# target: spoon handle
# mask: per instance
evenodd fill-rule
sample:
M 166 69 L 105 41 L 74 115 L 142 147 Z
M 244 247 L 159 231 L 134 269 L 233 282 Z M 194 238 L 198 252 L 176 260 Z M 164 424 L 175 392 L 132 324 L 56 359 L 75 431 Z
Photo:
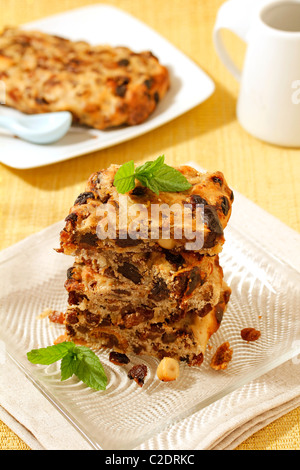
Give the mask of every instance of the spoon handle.
M 11 130 L 14 124 L 14 119 L 8 116 L 0 116 L 0 127 Z

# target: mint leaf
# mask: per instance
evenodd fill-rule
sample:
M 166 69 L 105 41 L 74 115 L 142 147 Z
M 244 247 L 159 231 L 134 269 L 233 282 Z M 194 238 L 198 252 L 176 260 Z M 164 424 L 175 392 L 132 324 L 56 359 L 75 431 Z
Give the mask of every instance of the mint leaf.
M 155 182 L 155 180 L 152 176 L 152 179 L 145 177 L 141 177 L 143 178 L 138 177 L 139 181 L 141 182 L 143 186 L 147 187 L 154 192 L 154 193 L 159 194 L 159 188 Z
M 173 192 L 184 191 L 190 189 L 191 185 L 187 180 L 183 174 L 174 168 L 164 164 L 158 171 L 154 176 L 152 182 L 154 182 L 160 191 Z
M 83 382 L 90 387 L 96 390 L 105 390 L 107 385 L 107 378 L 103 367 L 97 355 L 90 349 L 84 346 L 78 346 L 73 342 L 65 342 L 43 348 L 35 349 L 27 353 L 28 360 L 34 364 L 49 365 L 61 359 L 61 381 L 65 380 L 75 375 Z
M 77 346 L 75 350 L 77 357 L 77 361 L 75 367 L 75 375 L 83 382 L 91 388 L 98 390 L 105 390 L 107 385 L 107 378 L 103 367 L 96 354 L 90 349 L 84 346 Z
M 135 178 L 144 186 L 148 188 L 158 195 L 160 191 L 173 192 L 185 191 L 190 188 L 191 185 L 182 173 L 174 168 L 165 164 L 164 162 L 165 156 L 161 155 L 156 160 L 147 162 L 140 166 L 134 169 L 134 162 L 132 161 L 126 163 L 119 168 L 114 179 L 114 183 L 119 193 L 123 194 L 129 191 L 135 187 Z
M 73 374 L 75 374 L 76 366 L 76 355 L 72 354 L 73 353 L 69 353 L 61 359 L 61 381 L 67 380 L 68 378 L 72 377 Z
M 143 174 L 153 175 L 161 168 L 164 163 L 164 155 L 158 157 L 155 161 L 151 162 L 147 162 L 144 164 L 136 168 L 135 173 L 136 177 Z
M 74 349 L 74 343 L 70 342 L 64 342 L 55 345 L 49 346 L 45 348 L 34 349 L 27 353 L 27 358 L 31 363 L 36 364 L 49 365 L 61 359 L 68 354 L 70 350 Z
M 129 191 L 135 187 L 135 175 L 134 177 L 135 170 L 134 165 L 134 161 L 132 160 L 122 165 L 117 171 L 114 179 L 114 183 L 113 183 L 116 187 L 119 193 L 123 194 Z

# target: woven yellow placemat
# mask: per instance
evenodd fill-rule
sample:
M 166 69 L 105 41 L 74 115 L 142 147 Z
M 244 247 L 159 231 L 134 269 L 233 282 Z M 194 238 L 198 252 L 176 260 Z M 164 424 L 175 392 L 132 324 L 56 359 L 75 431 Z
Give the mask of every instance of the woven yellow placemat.
M 294 229 L 300 231 L 300 150 L 279 148 L 261 142 L 248 135 L 237 123 L 235 109 L 239 86 L 220 62 L 215 52 L 212 41 L 212 30 L 218 8 L 223 2 L 219 0 L 107 0 L 103 3 L 114 5 L 132 14 L 156 30 L 201 66 L 215 81 L 216 91 L 206 102 L 182 116 L 150 133 L 117 146 L 47 167 L 21 171 L 0 165 L 0 217 L 1 229 L 0 250 L 63 218 L 77 194 L 81 192 L 89 175 L 113 162 L 122 163 L 131 159 L 138 161 L 153 159 L 164 152 L 168 163 L 176 165 L 193 160 L 209 170 L 222 170 L 229 184 L 234 188 Z M 95 0 L 9 0 L 0 3 L 0 27 L 20 24 L 73 8 L 100 2 Z M 240 445 L 238 449 L 299 449 L 300 435 L 299 408 L 275 421 Z M 26 445 L 0 421 L 0 449 L 27 449 Z M 246 45 L 228 33 L 225 39 L 237 63 L 242 65 Z
M 3 450 L 31 450 L 29 446 L 25 443 L 12 431 L 10 429 L 6 424 L 1 421 L 0 422 L 0 449 Z

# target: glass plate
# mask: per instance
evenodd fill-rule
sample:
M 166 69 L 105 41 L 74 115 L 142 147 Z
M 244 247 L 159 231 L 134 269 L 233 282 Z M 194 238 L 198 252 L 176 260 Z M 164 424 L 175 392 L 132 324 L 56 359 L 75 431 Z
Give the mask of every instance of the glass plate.
M 204 362 L 200 368 L 180 364 L 180 378 L 174 383 L 161 383 L 156 376 L 157 359 L 147 357 L 131 357 L 131 365 L 142 362 L 148 365 L 148 373 L 143 388 L 127 378 L 129 366 L 119 367 L 109 362 L 107 349 L 97 352 L 108 376 L 108 386 L 106 391 L 92 391 L 75 377 L 64 382 L 60 381 L 59 363 L 49 366 L 35 366 L 27 361 L 26 353 L 33 348 L 49 346 L 64 331 L 61 325 L 51 324 L 47 318 L 39 319 L 40 313 L 48 307 L 63 311 L 66 306 L 67 295 L 63 286 L 66 276 L 66 270 L 72 263 L 69 257 L 56 253 L 53 249 L 58 246 L 58 236 L 61 226 L 57 224 L 7 250 L 0 254 L 1 309 L 0 314 L 0 339 L 5 342 L 7 352 L 34 384 L 49 400 L 77 429 L 87 440 L 94 449 L 132 449 L 170 425 L 203 408 L 300 353 L 300 323 L 297 317 L 300 307 L 300 274 L 291 266 L 246 236 L 234 216 L 226 230 L 226 242 L 221 257 L 225 278 L 232 289 L 232 296 L 220 328 L 211 338 Z M 217 347 L 225 341 L 229 341 L 233 351 L 233 358 L 226 371 L 216 371 L 210 368 L 209 362 Z M 257 342 L 247 343 L 241 339 L 240 330 L 246 327 L 253 327 L 261 331 L 261 337 Z

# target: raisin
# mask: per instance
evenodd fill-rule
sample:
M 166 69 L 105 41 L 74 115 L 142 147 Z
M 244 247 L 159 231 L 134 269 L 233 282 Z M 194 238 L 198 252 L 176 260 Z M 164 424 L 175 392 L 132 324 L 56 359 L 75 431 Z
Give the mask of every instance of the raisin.
M 69 305 L 78 305 L 83 299 L 87 299 L 86 295 L 82 294 L 79 294 L 75 291 L 70 291 L 68 295 L 68 301 Z
M 176 292 L 179 297 L 181 297 L 183 296 L 188 284 L 189 279 L 188 276 L 188 272 L 184 271 L 185 272 L 180 273 L 176 276 L 175 281 Z
M 154 95 L 154 99 L 157 105 L 159 103 L 160 99 L 159 93 L 157 92 L 155 92 Z
M 151 77 L 150 79 L 146 79 L 144 82 L 145 86 L 150 90 L 152 86 L 153 82 L 153 80 Z
M 205 316 L 211 311 L 212 307 L 210 303 L 208 303 L 199 311 L 197 311 L 197 315 L 202 318 L 203 317 Z
M 85 244 L 92 246 L 97 246 L 98 238 L 97 234 L 93 234 L 93 233 L 88 232 L 84 234 L 80 237 L 80 243 Z
M 116 336 L 112 335 L 108 335 L 106 345 L 106 347 L 110 348 L 117 347 L 119 346 L 119 342 Z
M 102 319 L 100 323 L 100 326 L 110 326 L 112 323 L 110 315 L 108 315 Z
M 91 313 L 92 312 L 86 311 L 85 312 L 85 319 L 88 324 L 98 325 L 97 324 L 99 323 L 100 319 L 100 315 Z
M 230 208 L 228 199 L 224 196 L 221 199 L 221 207 L 222 211 L 225 216 L 228 214 L 229 208 Z
M 140 345 L 133 345 L 132 348 L 133 348 L 133 352 L 137 355 L 141 353 L 143 349 L 144 348 Z
M 189 361 L 189 365 L 192 366 L 200 366 L 202 364 L 203 360 L 203 353 L 201 353 L 197 355 L 194 355 L 192 359 Z
M 130 360 L 125 354 L 113 351 L 109 353 L 109 361 L 116 365 L 125 365 L 129 363 L 130 361 Z
M 155 323 L 150 325 L 150 329 L 152 332 L 156 332 L 161 334 L 164 330 L 163 329 L 162 324 L 160 321 L 159 323 Z
M 78 294 L 74 291 L 70 291 L 68 295 L 68 301 L 69 305 L 77 305 L 81 302 L 80 301 Z
M 230 200 L 233 201 L 234 199 L 234 193 L 231 189 Z
M 203 248 L 209 248 L 214 247 L 216 243 L 217 235 L 216 233 L 211 232 L 206 235 L 204 243 Z
M 172 251 L 166 250 L 165 251 L 165 257 L 168 262 L 174 265 L 175 265 L 177 270 L 185 264 L 185 260 L 183 256 L 180 254 L 170 252 Z
M 92 192 L 82 192 L 77 198 L 74 203 L 74 205 L 78 204 L 79 205 L 84 204 L 86 203 L 88 199 L 95 199 L 94 193 Z
M 143 196 L 145 195 L 147 190 L 146 187 L 140 186 L 136 186 L 131 192 L 130 194 L 134 196 Z
M 124 326 L 127 328 L 131 328 L 141 323 L 146 321 L 150 321 L 153 317 L 155 312 L 151 309 L 147 307 L 137 307 L 137 308 L 130 312 L 126 312 L 124 316 Z
M 216 308 L 215 313 L 216 319 L 218 323 L 222 323 L 221 322 L 223 318 L 224 310 L 222 306 L 223 305 L 217 305 Z
M 207 205 L 205 206 L 204 215 L 204 223 L 206 224 L 210 231 L 218 235 L 222 235 L 223 233 L 223 229 L 218 217 L 215 207 L 211 205 Z
M 75 268 L 71 267 L 69 269 L 68 267 L 67 274 L 67 279 L 72 279 L 73 275 L 73 269 Z
M 125 58 L 120 60 L 119 59 L 118 64 L 120 66 L 128 66 L 130 62 L 129 61 L 129 60 Z
M 199 204 L 208 205 L 208 203 L 205 199 L 198 195 L 195 194 L 191 196 L 190 200 L 192 204 Z
M 181 296 L 188 296 L 192 294 L 192 293 L 199 284 L 203 284 L 205 278 L 202 278 L 200 269 L 197 267 L 193 267 L 191 271 L 186 271 L 179 273 L 176 277 L 176 287 L 177 293 Z
M 174 312 L 170 314 L 168 318 L 165 319 L 165 321 L 167 324 L 171 324 L 179 321 L 184 317 L 186 313 L 185 310 L 178 308 L 178 309 L 175 314 Z
M 175 333 L 164 333 L 162 337 L 162 342 L 165 344 L 173 343 L 176 340 L 177 336 Z
M 150 293 L 148 297 L 149 299 L 159 301 L 166 299 L 169 295 L 169 291 L 166 283 L 162 278 L 158 278 L 154 283 Z
M 94 335 L 97 339 L 100 338 L 103 340 L 103 346 L 111 349 L 115 347 L 118 347 L 119 343 L 117 338 L 114 334 L 110 334 L 102 332 L 103 331 L 97 332 L 97 330 L 94 334 Z M 105 341 L 105 345 L 104 343 Z
M 45 104 L 47 105 L 50 103 L 43 97 L 36 97 L 35 99 L 36 103 L 41 105 Z
M 230 288 L 226 289 L 223 293 L 223 298 L 226 305 L 229 302 L 231 294 L 231 289 Z
M 221 187 L 223 183 L 223 180 L 220 178 L 216 176 L 213 176 L 212 179 L 213 182 L 216 183 L 218 183 Z
M 203 281 L 201 276 L 201 272 L 199 268 L 197 267 L 193 267 L 193 268 L 190 272 L 189 279 L 187 284 L 187 288 L 185 294 L 187 296 L 191 295 L 192 293 L 196 288 L 199 284 L 203 285 Z
M 142 242 L 142 240 L 138 239 L 134 239 L 128 238 L 126 239 L 118 239 L 115 241 L 116 245 L 123 248 L 128 247 L 136 246 Z
M 85 325 L 80 325 L 77 327 L 77 331 L 79 331 L 79 332 L 84 334 L 88 332 L 89 330 L 89 328 Z
M 78 217 L 76 213 L 70 213 L 65 219 L 66 223 L 67 221 L 76 222 L 78 218 Z
M 77 314 L 76 310 L 71 310 L 68 314 L 66 320 L 68 324 L 77 324 L 79 320 Z
M 255 329 L 256 328 L 245 328 L 241 330 L 241 336 L 243 340 L 248 341 L 254 341 L 258 340 L 261 335 L 260 331 Z
M 116 278 L 114 271 L 112 267 L 107 267 L 106 269 L 105 267 L 104 274 L 107 277 L 113 278 Z
M 142 364 L 138 364 L 138 365 L 133 366 L 130 370 L 128 374 L 128 378 L 132 380 L 133 378 L 138 385 L 142 387 L 144 383 L 144 380 L 147 374 L 147 369 L 146 365 Z
M 161 348 L 160 350 L 158 345 L 154 343 L 155 344 L 155 348 L 153 345 L 153 349 L 157 351 L 157 355 L 160 360 L 161 360 L 165 357 L 171 357 L 171 356 L 170 352 L 168 352 L 162 349 Z
M 69 336 L 75 336 L 75 331 L 73 327 L 67 324 L 66 327 L 66 332 L 67 332 Z
M 124 97 L 126 93 L 127 89 L 127 86 L 124 84 L 117 86 L 115 91 L 116 95 L 120 97 Z
M 126 262 L 124 262 L 124 264 L 118 267 L 117 271 L 125 277 L 130 280 L 135 284 L 139 284 L 141 281 L 142 277 L 138 270 L 133 264 Z

